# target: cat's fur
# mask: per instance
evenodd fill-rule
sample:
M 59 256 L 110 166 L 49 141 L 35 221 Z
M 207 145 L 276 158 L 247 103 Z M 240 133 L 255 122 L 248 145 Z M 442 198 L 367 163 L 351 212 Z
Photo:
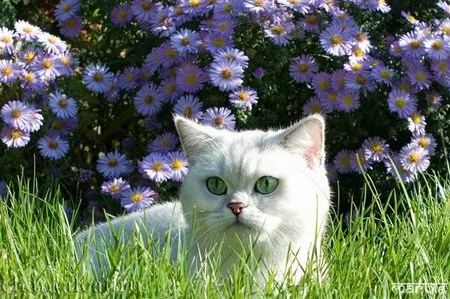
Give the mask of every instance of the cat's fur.
M 180 202 L 174 202 L 159 204 L 143 211 L 115 219 L 109 224 L 102 224 L 79 234 L 76 238 L 77 244 L 82 245 L 89 235 L 93 235 L 99 244 L 91 244 L 88 254 L 100 272 L 97 258 L 100 257 L 104 263 L 107 257 L 101 257 L 105 250 L 103 246 L 113 246 L 114 241 L 111 235 L 111 229 L 117 232 L 123 229 L 122 239 L 130 236 L 132 231 L 141 227 L 140 231 L 151 230 L 156 238 L 170 231 L 176 245 L 179 235 L 191 237 L 192 251 L 190 258 L 193 270 L 197 267 L 204 256 L 214 245 L 222 244 L 214 249 L 222 261 L 221 271 L 225 277 L 231 266 L 239 262 L 238 255 L 251 248 L 254 256 L 261 259 L 261 275 L 274 270 L 281 277 L 286 270 L 286 260 L 296 261 L 291 264 L 296 277 L 301 278 L 308 259 L 313 255 L 320 257 L 320 242 L 324 232 L 328 215 L 330 190 L 324 165 L 325 154 L 324 147 L 324 122 L 321 116 L 313 115 L 284 130 L 262 132 L 258 130 L 235 132 L 220 130 L 197 124 L 181 117 L 175 117 L 175 123 L 183 147 L 188 157 L 190 168 L 180 190 Z M 278 188 L 271 194 L 263 195 L 254 191 L 255 181 L 262 176 L 271 176 L 279 179 Z M 224 196 L 213 195 L 206 187 L 206 179 L 213 176 L 221 177 L 226 183 L 228 190 Z M 226 204 L 237 201 L 241 202 L 246 206 L 237 217 Z M 191 233 L 194 226 L 195 233 Z

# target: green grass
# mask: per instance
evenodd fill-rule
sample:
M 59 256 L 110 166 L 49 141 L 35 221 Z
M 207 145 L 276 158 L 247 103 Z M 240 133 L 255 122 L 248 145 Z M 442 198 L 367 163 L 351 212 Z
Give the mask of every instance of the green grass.
M 97 297 L 107 298 L 136 294 L 141 297 L 223 298 L 276 297 L 286 298 L 289 293 L 294 299 L 306 295 L 311 298 L 387 298 L 400 296 L 394 287 L 394 283 L 446 283 L 446 297 L 450 296 L 450 180 L 431 176 L 422 180 L 408 191 L 404 188 L 402 192 L 392 191 L 389 197 L 380 199 L 375 188 L 367 177 L 367 198 L 374 198 L 371 204 L 363 204 L 364 208 L 354 208 L 357 215 L 347 228 L 337 216 L 332 215 L 327 235 L 323 243 L 323 250 L 329 267 L 327 279 L 321 283 L 314 279 L 314 271 L 309 269 L 299 286 L 284 284 L 278 287 L 274 281 L 268 281 L 265 287 L 259 287 L 253 282 L 252 271 L 245 264 L 231 272 L 228 280 L 217 280 L 217 265 L 212 259 L 204 271 L 192 276 L 188 274 L 185 253 L 175 262 L 170 262 L 168 250 L 157 254 L 139 241 L 133 246 L 122 244 L 110 251 L 110 256 L 113 267 L 106 280 L 99 281 L 77 261 L 72 238 L 75 226 L 66 219 L 60 192 L 48 192 L 40 198 L 36 185 L 31 181 L 20 181 L 18 190 L 0 202 L 0 293 L 8 293 L 20 297 L 25 293 L 49 297 L 70 292 L 80 297 L 90 297 L 95 293 Z M 422 290 L 406 297 L 420 298 L 439 296 L 426 293 Z

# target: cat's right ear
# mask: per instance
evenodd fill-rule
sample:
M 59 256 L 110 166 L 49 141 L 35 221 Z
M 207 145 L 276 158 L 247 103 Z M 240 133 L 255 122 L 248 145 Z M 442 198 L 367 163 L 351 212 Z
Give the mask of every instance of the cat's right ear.
M 199 157 L 201 153 L 210 148 L 214 143 L 213 137 L 217 135 L 217 130 L 211 127 L 207 126 L 203 126 L 193 121 L 178 115 L 174 115 L 174 123 L 180 139 L 183 149 L 187 156 L 188 160 L 191 165 L 195 163 L 197 158 Z

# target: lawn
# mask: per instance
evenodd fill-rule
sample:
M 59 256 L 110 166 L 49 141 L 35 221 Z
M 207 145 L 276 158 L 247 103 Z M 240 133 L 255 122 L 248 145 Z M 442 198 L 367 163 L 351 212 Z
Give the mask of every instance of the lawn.
M 56 187 L 53 191 L 42 192 L 32 180 L 19 180 L 17 189 L 0 202 L 0 292 L 20 297 L 31 294 L 39 296 L 75 295 L 81 297 L 90 297 L 95 293 L 96 297 L 105 298 L 135 294 L 139 297 L 152 298 L 212 298 L 287 297 L 298 298 L 305 295 L 309 298 L 370 298 L 411 297 L 415 298 L 449 296 L 450 290 L 450 179 L 429 175 L 407 189 L 401 185 L 386 198 L 380 198 L 376 189 L 367 178 L 363 208 L 355 207 L 352 218 L 332 215 L 326 238 L 323 243 L 323 249 L 329 268 L 327 278 L 322 282 L 315 280 L 315 271 L 309 268 L 300 285 L 290 285 L 289 279 L 278 285 L 270 278 L 265 286 L 259 287 L 252 280 L 252 270 L 244 263 L 229 275 L 227 280 L 217 279 L 217 266 L 214 260 L 210 260 L 205 270 L 193 275 L 188 274 L 185 254 L 181 253 L 176 262 L 170 262 L 168 251 L 157 253 L 137 241 L 134 246 L 120 245 L 110 251 L 112 269 L 107 279 L 99 280 L 77 260 L 72 238 L 77 230 L 76 216 L 69 221 L 66 215 L 61 194 Z M 335 198 L 339 200 L 339 192 L 335 192 Z

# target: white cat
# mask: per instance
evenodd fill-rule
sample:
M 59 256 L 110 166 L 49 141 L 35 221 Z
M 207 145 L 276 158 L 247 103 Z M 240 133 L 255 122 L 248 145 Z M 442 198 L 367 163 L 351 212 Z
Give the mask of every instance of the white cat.
M 113 246 L 115 241 L 110 231 L 123 232 L 119 241 L 131 236 L 133 230 L 152 231 L 154 237 L 161 237 L 170 230 L 175 245 L 180 235 L 191 238 L 192 252 L 190 259 L 193 269 L 199 266 L 206 253 L 214 246 L 222 262 L 221 271 L 224 277 L 232 265 L 239 263 L 239 254 L 251 248 L 254 256 L 261 259 L 261 272 L 256 274 L 261 277 L 274 270 L 280 278 L 287 269 L 287 259 L 296 261 L 291 269 L 297 279 L 301 277 L 308 261 L 313 254 L 320 258 L 320 242 L 325 229 L 330 203 L 330 191 L 324 164 L 324 119 L 318 115 L 312 115 L 284 130 L 262 132 L 258 130 L 233 132 L 203 126 L 181 117 L 175 117 L 175 123 L 184 150 L 188 157 L 190 168 L 180 190 L 180 202 L 171 202 L 157 205 L 141 212 L 134 213 L 94 227 L 77 235 L 76 244 L 82 245 L 90 234 L 97 242 L 91 243 L 88 251 L 89 257 L 99 271 L 106 270 L 107 266 L 99 267 L 99 259 L 103 266 L 107 259 L 104 255 L 106 247 Z M 178 249 L 174 245 L 173 254 Z

